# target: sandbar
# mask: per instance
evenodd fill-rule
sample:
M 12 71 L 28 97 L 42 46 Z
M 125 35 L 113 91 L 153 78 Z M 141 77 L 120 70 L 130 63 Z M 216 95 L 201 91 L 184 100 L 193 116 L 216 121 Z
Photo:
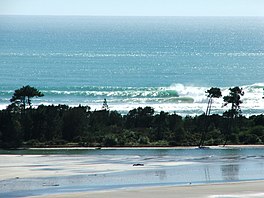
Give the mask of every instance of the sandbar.
M 136 198 L 134 197 L 143 198 L 253 198 L 257 198 L 264 197 L 264 181 L 253 181 L 249 182 L 223 183 L 219 184 L 191 185 L 183 186 L 161 187 L 155 187 L 136 189 L 125 189 L 108 191 L 86 192 L 77 193 L 59 194 L 48 195 L 36 196 L 31 197 L 33 198 L 68 198 L 72 197 L 79 198 L 87 197 L 92 198 L 128 198 Z

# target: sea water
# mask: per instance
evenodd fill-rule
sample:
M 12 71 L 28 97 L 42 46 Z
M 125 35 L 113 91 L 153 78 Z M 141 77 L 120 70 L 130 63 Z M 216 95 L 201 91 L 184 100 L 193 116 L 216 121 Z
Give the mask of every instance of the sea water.
M 189 185 L 232 182 L 262 180 L 264 179 L 264 148 L 230 148 L 212 147 L 208 149 L 182 148 L 175 149 L 173 148 L 168 149 L 164 148 L 148 149 L 144 148 L 138 149 L 99 149 L 101 150 L 82 148 L 84 149 L 44 149 L 22 150 L 0 150 L 0 158 L 1 162 L 0 169 L 1 174 L 0 183 L 0 197 L 23 197 L 33 195 L 87 191 L 108 190 L 126 188 L 139 188 L 151 186 L 170 186 Z M 140 164 L 143 166 L 133 166 L 133 164 Z
M 220 87 L 223 95 L 227 95 L 230 87 L 239 86 L 244 89 L 245 94 L 242 98 L 243 103 L 240 108 L 245 115 L 260 114 L 264 111 L 263 95 L 264 81 L 264 17 L 110 17 L 30 16 L 0 16 L 0 105 L 3 109 L 9 104 L 14 90 L 26 85 L 34 86 L 44 93 L 44 97 L 33 100 L 33 104 L 64 104 L 75 106 L 80 104 L 89 106 L 93 109 L 101 109 L 104 99 L 106 99 L 111 110 L 117 110 L 123 114 L 134 108 L 148 106 L 155 108 L 156 112 L 163 111 L 174 112 L 183 115 L 195 115 L 203 113 L 206 109 L 207 99 L 205 91 L 212 87 Z M 231 107 L 222 108 L 223 98 L 213 100 L 212 113 L 221 113 Z

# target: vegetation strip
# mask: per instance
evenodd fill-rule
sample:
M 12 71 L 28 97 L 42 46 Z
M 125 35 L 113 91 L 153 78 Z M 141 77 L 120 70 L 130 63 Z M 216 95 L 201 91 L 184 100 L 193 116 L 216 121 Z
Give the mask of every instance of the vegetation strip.
M 205 145 L 234 144 L 263 144 L 264 140 L 264 115 L 255 115 L 248 118 L 242 115 L 240 105 L 242 102 L 240 98 L 244 93 L 242 89 L 238 87 L 230 88 L 230 94 L 223 97 L 225 105 L 231 104 L 231 108 L 222 115 L 210 115 L 211 105 L 214 97 L 221 97 L 221 91 L 217 88 L 212 88 L 206 92 L 208 95 L 208 107 L 205 114 L 193 117 L 188 116 L 183 117 L 175 113 L 171 114 L 162 111 L 157 115 L 152 107 L 140 107 L 129 111 L 127 115 L 122 115 L 116 111 L 110 111 L 105 100 L 102 110 L 91 111 L 89 106 L 70 107 L 66 105 L 51 105 L 49 106 L 41 105 L 36 108 L 32 108 L 32 98 L 45 96 L 40 91 L 33 87 L 25 86 L 14 92 L 10 105 L 5 109 L 0 111 L 0 148 L 7 148 L 30 147 L 83 146 L 88 147 L 121 146 L 198 146 L 203 149 Z

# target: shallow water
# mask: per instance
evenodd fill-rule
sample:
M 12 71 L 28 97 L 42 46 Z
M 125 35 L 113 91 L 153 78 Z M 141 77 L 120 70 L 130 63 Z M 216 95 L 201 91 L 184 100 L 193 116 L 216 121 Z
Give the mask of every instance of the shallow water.
M 149 186 L 162 186 L 185 185 L 239 181 L 260 180 L 264 179 L 264 148 L 227 149 L 215 149 L 114 149 L 103 149 L 99 150 L 89 149 L 43 149 L 8 151 L 0 150 L 0 157 L 1 161 L 0 170 L 1 175 L 0 184 L 0 197 L 12 197 L 56 193 L 83 191 L 93 191 L 110 189 L 129 188 L 139 188 Z M 133 166 L 133 164 L 144 164 L 144 166 Z

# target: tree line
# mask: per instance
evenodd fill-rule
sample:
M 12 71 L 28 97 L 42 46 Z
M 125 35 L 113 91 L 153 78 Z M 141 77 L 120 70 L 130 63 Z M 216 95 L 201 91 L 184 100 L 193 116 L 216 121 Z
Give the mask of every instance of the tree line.
M 110 111 L 105 100 L 102 110 L 92 111 L 89 106 L 70 107 L 66 105 L 40 105 L 36 108 L 32 108 L 32 98 L 45 96 L 40 91 L 33 87 L 25 86 L 15 91 L 10 101 L 12 103 L 5 109 L 0 111 L 0 148 L 35 147 L 74 146 L 92 146 L 96 147 L 111 146 L 198 146 L 202 148 L 207 145 L 232 144 L 264 144 L 264 115 L 257 115 L 247 118 L 241 114 L 240 104 L 242 103 L 240 98 L 244 94 L 242 89 L 238 87 L 230 88 L 229 95 L 222 97 L 226 105 L 230 105 L 230 109 L 221 115 L 216 114 L 210 115 L 213 98 L 218 98 L 222 96 L 221 92 L 219 88 L 212 88 L 207 91 L 208 103 L 206 113 L 192 117 L 189 116 L 183 117 L 175 113 L 171 114 L 163 111 L 156 113 L 152 107 L 141 107 L 134 109 L 123 115 L 116 111 Z

